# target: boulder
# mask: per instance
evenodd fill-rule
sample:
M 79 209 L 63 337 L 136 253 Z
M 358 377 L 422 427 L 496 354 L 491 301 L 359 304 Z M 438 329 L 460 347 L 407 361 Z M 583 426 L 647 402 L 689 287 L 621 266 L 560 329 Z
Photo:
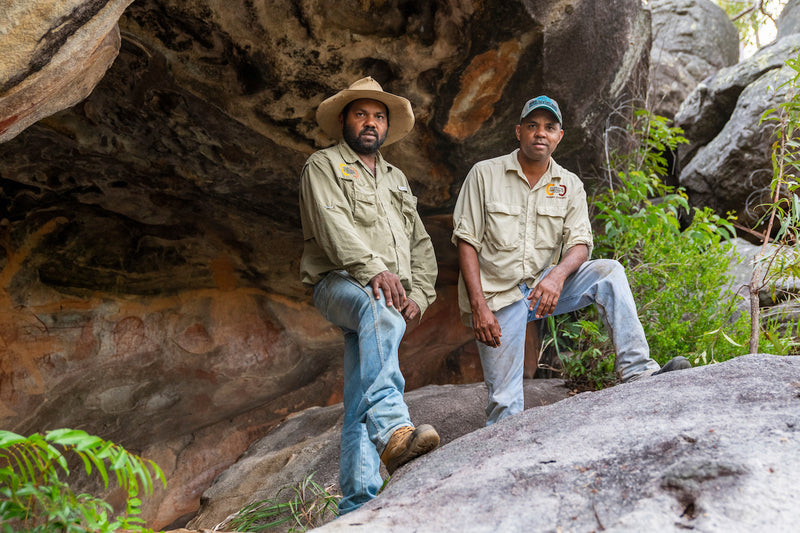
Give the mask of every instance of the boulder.
M 117 56 L 120 45 L 120 35 L 117 22 L 121 14 L 133 0 L 70 0 L 61 2 L 18 2 L 4 5 L 0 45 L 0 143 L 10 140 L 26 128 L 41 119 L 81 102 L 89 95 Z
M 796 504 L 796 481 L 800 473 L 800 357 L 763 355 L 743 356 L 721 363 L 662 375 L 596 392 L 586 392 L 548 406 L 538 407 L 466 435 L 399 469 L 381 495 L 361 508 L 317 529 L 321 532 L 413 531 L 476 532 L 517 531 L 793 531 L 800 517 L 800 509 Z
M 800 36 L 793 34 L 761 48 L 751 57 L 733 66 L 721 69 L 714 75 L 698 84 L 682 103 L 674 119 L 675 124 L 683 129 L 690 144 L 681 146 L 679 152 L 684 163 L 688 162 L 701 147 L 709 143 L 724 127 L 736 108 L 739 97 L 746 87 L 771 71 L 782 68 L 787 60 L 800 45 Z
M 800 29 L 800 0 L 788 0 L 781 12 L 776 24 L 777 34 L 776 39 L 780 40 L 790 34 L 797 33 Z
M 760 122 L 764 113 L 785 101 L 786 89 L 780 86 L 794 74 L 785 64 L 788 59 L 796 58 L 800 43 L 800 28 L 796 26 L 794 13 L 796 1 L 786 5 L 778 21 L 781 30 L 776 41 L 758 50 L 754 55 L 735 65 L 725 68 L 698 84 L 681 105 L 674 119 L 676 125 L 683 128 L 690 143 L 679 148 L 680 173 L 679 182 L 687 191 L 691 204 L 697 206 L 710 206 L 723 216 L 728 211 L 736 211 L 740 223 L 750 226 L 756 223 L 760 215 L 756 206 L 763 203 L 772 175 L 771 146 L 775 139 L 773 121 Z
M 780 328 L 786 326 L 791 329 L 795 327 L 800 317 L 800 304 L 797 299 L 800 295 L 800 279 L 793 275 L 773 276 L 767 280 L 767 266 L 789 265 L 798 263 L 798 251 L 793 248 L 780 247 L 770 243 L 765 250 L 762 259 L 761 287 L 758 294 L 762 324 L 768 328 L 770 321 Z M 729 271 L 732 277 L 731 289 L 742 298 L 736 301 L 739 312 L 750 313 L 749 288 L 754 269 L 754 260 L 761 250 L 761 245 L 754 245 L 740 238 L 734 240 L 735 252 Z M 791 342 L 790 338 L 786 338 L 786 342 Z
M 763 213 L 762 204 L 771 203 L 770 182 L 772 178 L 771 154 L 772 144 L 776 139 L 775 121 L 761 121 L 765 111 L 775 107 L 786 100 L 787 88 L 784 84 L 797 74 L 788 67 L 771 70 L 747 86 L 738 97 L 736 107 L 723 128 L 708 144 L 704 145 L 682 170 L 680 176 L 680 185 L 686 188 L 692 204 L 698 206 L 709 206 L 722 215 L 730 211 L 736 213 L 740 223 L 751 226 L 758 221 Z
M 313 473 L 313 480 L 334 494 L 338 493 L 339 457 L 340 434 L 343 415 L 342 404 L 321 408 L 311 408 L 291 416 L 250 447 L 235 464 L 220 475 L 203 495 L 201 507 L 196 517 L 187 524 L 188 528 L 202 529 L 225 528 L 228 518 L 248 504 L 266 499 L 274 498 L 281 488 L 294 486 L 308 475 Z M 406 398 L 412 420 L 417 423 L 429 423 L 435 427 L 440 436 L 442 446 L 468 433 L 485 426 L 486 386 L 481 384 L 427 386 L 407 393 Z M 570 393 L 561 379 L 524 380 L 525 402 L 526 408 L 548 405 L 568 397 Z M 383 477 L 388 475 L 382 467 Z
M 739 57 L 739 38 L 737 30 L 724 11 L 717 5 L 708 0 L 657 0 L 649 3 L 652 14 L 653 38 L 650 55 L 648 103 L 656 114 L 672 119 L 687 96 L 700 82 L 720 69 L 736 64 Z

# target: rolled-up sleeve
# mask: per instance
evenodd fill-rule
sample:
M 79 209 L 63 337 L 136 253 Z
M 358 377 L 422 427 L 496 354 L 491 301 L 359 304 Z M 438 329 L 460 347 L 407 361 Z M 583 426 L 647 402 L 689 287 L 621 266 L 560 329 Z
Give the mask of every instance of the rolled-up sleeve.
M 330 163 L 326 158 L 311 156 L 302 170 L 300 188 L 300 209 L 305 241 L 313 239 L 317 245 L 337 268 L 345 269 L 365 287 L 373 277 L 388 268 L 383 261 L 373 253 L 356 230 L 351 207 L 347 198 L 335 178 Z
M 584 189 L 581 183 L 575 194 L 571 196 L 567 212 L 564 223 L 564 228 L 562 236 L 563 248 L 564 252 L 579 244 L 585 244 L 588 248 L 589 257 L 591 257 L 593 246 L 592 230 L 588 212 L 587 197 Z M 580 184 L 580 180 L 576 181 Z
M 454 229 L 451 241 L 455 246 L 460 238 L 471 245 L 480 253 L 485 229 L 483 182 L 477 168 L 473 167 L 468 174 L 463 184 L 454 209 L 453 218 Z

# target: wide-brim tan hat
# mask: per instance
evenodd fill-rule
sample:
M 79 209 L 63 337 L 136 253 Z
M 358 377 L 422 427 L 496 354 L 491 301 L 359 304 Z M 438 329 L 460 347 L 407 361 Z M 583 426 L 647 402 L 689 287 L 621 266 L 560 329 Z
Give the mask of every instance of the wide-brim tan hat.
M 319 105 L 316 114 L 317 121 L 322 130 L 332 138 L 337 140 L 342 138 L 342 127 L 339 123 L 338 118 L 345 106 L 352 101 L 360 99 L 372 99 L 383 103 L 387 107 L 389 114 L 389 127 L 384 146 L 400 140 L 412 130 L 415 120 L 410 102 L 405 98 L 384 91 L 379 83 L 369 76 L 355 82 L 347 88 L 328 98 Z

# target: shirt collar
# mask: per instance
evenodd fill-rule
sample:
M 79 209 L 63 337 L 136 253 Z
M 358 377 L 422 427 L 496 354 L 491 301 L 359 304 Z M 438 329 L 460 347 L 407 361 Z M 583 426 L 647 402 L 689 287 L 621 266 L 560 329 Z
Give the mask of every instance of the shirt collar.
M 339 151 L 342 158 L 347 164 L 354 164 L 358 163 L 365 167 L 364 164 L 356 152 L 343 140 L 341 140 L 338 145 Z M 387 162 L 379 151 L 376 155 L 376 168 L 382 173 L 387 173 L 394 167 Z
M 553 182 L 555 180 L 561 180 L 564 169 L 559 165 L 555 161 L 551 156 L 550 159 L 547 171 L 541 177 L 534 188 L 536 189 L 545 184 Z M 514 172 L 523 180 L 527 183 L 527 179 L 522 169 L 517 156 L 519 151 L 519 147 L 506 157 L 504 164 L 505 164 L 505 172 Z

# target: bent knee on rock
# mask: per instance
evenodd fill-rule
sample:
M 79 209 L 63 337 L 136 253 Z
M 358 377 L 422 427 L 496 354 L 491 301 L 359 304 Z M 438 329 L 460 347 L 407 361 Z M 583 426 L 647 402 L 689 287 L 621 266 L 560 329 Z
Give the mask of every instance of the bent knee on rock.
M 591 261 L 591 267 L 600 275 L 605 277 L 620 273 L 624 274 L 624 268 L 619 261 L 612 259 L 596 259 Z

